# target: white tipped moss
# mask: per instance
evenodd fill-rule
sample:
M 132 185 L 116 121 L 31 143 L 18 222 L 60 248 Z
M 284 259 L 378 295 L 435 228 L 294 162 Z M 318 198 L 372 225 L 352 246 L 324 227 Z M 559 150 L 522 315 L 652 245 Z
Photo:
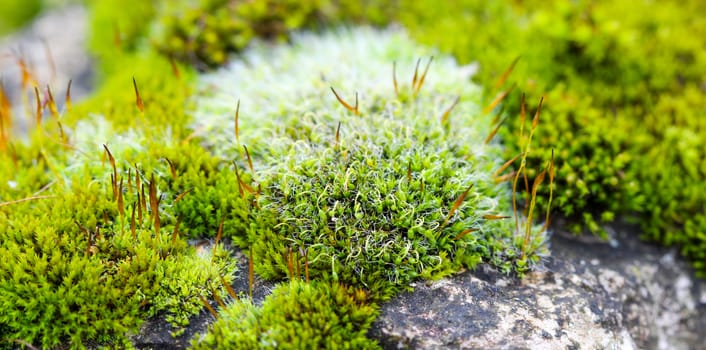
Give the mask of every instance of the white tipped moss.
M 232 154 L 235 147 L 233 126 L 236 101 L 240 100 L 239 127 L 240 141 L 253 150 L 264 144 L 271 144 L 282 135 L 285 128 L 305 119 L 311 128 L 335 127 L 340 119 L 344 130 L 352 130 L 341 117 L 347 115 L 346 111 L 337 101 L 330 88 L 334 88 L 343 99 L 353 105 L 357 92 L 362 115 L 378 114 L 382 110 L 387 110 L 397 118 L 404 118 L 412 122 L 421 117 L 439 118 L 459 95 L 462 101 L 453 109 L 453 117 L 463 119 L 465 125 L 474 124 L 466 138 L 481 142 L 489 130 L 488 123 L 476 119 L 481 89 L 469 81 L 474 67 L 459 67 L 451 56 L 440 56 L 433 50 L 416 44 L 401 31 L 390 29 L 381 31 L 368 28 L 353 28 L 327 32 L 322 34 L 302 33 L 293 35 L 292 44 L 274 46 L 260 42 L 254 43 L 241 59 L 232 62 L 225 68 L 201 77 L 201 89 L 204 94 L 198 101 L 195 111 L 195 128 L 207 128 L 209 141 L 220 154 Z M 420 92 L 414 113 L 400 117 L 393 85 L 393 62 L 397 62 L 396 72 L 400 94 L 411 98 L 411 84 L 417 59 L 422 59 L 419 70 L 420 76 L 430 56 L 435 56 Z
M 289 249 L 310 252 L 312 276 L 361 285 L 383 300 L 416 277 L 435 278 L 487 260 L 507 272 L 527 270 L 546 250 L 543 233 L 534 232 L 528 262 L 521 253 L 522 240 L 511 219 L 497 220 L 501 216 L 511 217 L 509 186 L 495 183 L 493 173 L 501 164 L 499 143 L 484 141 L 491 132 L 492 115 L 481 114 L 481 89 L 470 82 L 473 66 L 459 67 L 453 59 L 414 43 L 401 30 L 389 29 L 351 28 L 317 34 L 305 33 L 294 35 L 291 44 L 274 46 L 258 42 L 225 68 L 202 76 L 193 127 L 203 132 L 205 146 L 220 157 L 234 159 L 242 171 L 249 171 L 242 145 L 246 145 L 254 163 L 254 179 L 262 188 L 247 239 L 254 248 L 257 272 L 268 279 L 292 274 L 290 263 L 284 256 Z M 240 101 L 236 139 L 235 120 L 237 101 Z

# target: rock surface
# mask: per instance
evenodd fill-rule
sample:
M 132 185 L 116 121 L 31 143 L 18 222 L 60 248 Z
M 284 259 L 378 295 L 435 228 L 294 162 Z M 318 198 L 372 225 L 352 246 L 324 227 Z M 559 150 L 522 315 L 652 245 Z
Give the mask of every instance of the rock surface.
M 602 242 L 579 242 L 567 235 L 556 234 L 552 240 L 552 256 L 546 263 L 544 270 L 531 273 L 522 280 L 507 277 L 486 266 L 435 282 L 418 284 L 413 292 L 401 294 L 382 307 L 381 314 L 369 334 L 378 339 L 385 349 L 682 349 L 706 349 L 706 301 L 703 296 L 706 289 L 705 281 L 695 279 L 687 264 L 677 259 L 676 251 L 652 246 L 639 241 L 636 237 L 634 228 L 624 226 L 616 230 L 617 248 Z

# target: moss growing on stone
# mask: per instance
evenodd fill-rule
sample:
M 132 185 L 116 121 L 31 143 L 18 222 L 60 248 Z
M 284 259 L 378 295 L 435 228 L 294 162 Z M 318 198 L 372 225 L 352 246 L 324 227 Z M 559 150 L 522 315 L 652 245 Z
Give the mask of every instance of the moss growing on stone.
M 213 183 L 222 164 L 197 144 L 198 138 L 187 139 L 185 105 L 188 82 L 177 79 L 171 70 L 148 69 L 149 65 L 169 62 L 147 56 L 121 56 L 148 82 L 164 82 L 174 78 L 174 83 L 167 88 L 145 84 L 143 110 L 136 106 L 136 94 L 128 71 L 108 74 L 106 81 L 118 82 L 122 77 L 127 85 L 113 91 L 103 90 L 98 96 L 68 110 L 46 113 L 41 107 L 38 114 L 47 114 L 26 136 L 6 133 L 0 157 L 2 166 L 0 192 L 0 250 L 5 258 L 0 264 L 0 304 L 3 310 L 0 325 L 5 341 L 21 341 L 46 347 L 67 346 L 81 348 L 90 344 L 129 347 L 128 334 L 136 332 L 144 319 L 159 315 L 172 324 L 174 336 L 181 333 L 189 318 L 202 309 L 201 298 L 224 293 L 222 281 L 232 282 L 235 267 L 231 257 L 219 246 L 209 256 L 198 256 L 194 248 L 187 246 L 184 231 L 210 229 L 181 216 L 176 209 L 185 191 L 199 191 Z M 205 208 L 210 203 L 191 203 L 194 207 Z
M 529 157 L 530 165 L 539 166 L 545 162 L 549 147 L 554 147 L 557 155 L 557 177 L 556 206 L 558 213 L 569 217 L 575 231 L 588 230 L 606 236 L 601 225 L 621 216 L 631 216 L 641 223 L 646 237 L 668 245 L 679 244 L 686 256 L 692 258 L 701 272 L 703 239 L 697 238 L 706 228 L 702 226 L 703 200 L 698 195 L 705 176 L 702 167 L 704 136 L 699 115 L 703 114 L 706 55 L 703 49 L 706 24 L 697 14 L 705 11 L 703 2 L 695 1 L 631 2 L 627 1 L 570 3 L 560 1 L 487 4 L 481 1 L 470 0 L 429 8 L 420 3 L 404 2 L 399 17 L 416 39 L 436 45 L 444 51 L 451 52 L 463 62 L 478 60 L 482 69 L 478 79 L 492 92 L 497 78 L 509 63 L 521 56 L 513 75 L 518 85 L 514 99 L 519 99 L 519 92 L 525 93 L 529 101 L 543 94 L 548 98 L 543 119 L 548 121 L 537 133 L 540 150 Z M 521 151 L 512 141 L 520 128 L 517 108 L 510 104 L 506 110 L 514 122 L 506 135 L 509 157 Z M 471 31 L 474 35 L 438 35 Z M 448 16 L 449 12 L 463 15 Z
M 166 310 L 175 324 L 182 325 L 187 317 L 200 309 L 191 305 L 201 305 L 196 295 L 211 295 L 206 281 L 219 281 L 219 273 L 232 280 L 232 270 L 227 259 L 221 258 L 212 266 L 209 259 L 197 266 L 198 260 L 186 260 L 193 252 L 182 239 L 173 239 L 171 231 L 163 230 L 156 234 L 148 223 L 131 228 L 126 219 L 119 214 L 119 207 L 105 182 L 92 180 L 83 168 L 82 177 L 72 177 L 70 184 L 53 186 L 32 200 L 4 205 L 1 212 L 0 235 L 2 239 L 0 250 L 4 258 L 0 264 L 0 303 L 4 311 L 0 321 L 9 339 L 20 339 L 50 348 L 67 342 L 79 348 L 88 341 L 126 344 L 125 332 L 135 330 L 146 316 Z M 178 283 L 182 286 L 177 293 L 164 287 Z M 134 204 L 127 198 L 127 212 Z
M 218 155 L 235 157 L 238 174 L 254 174 L 242 195 L 253 202 L 247 236 L 235 238 L 253 246 L 256 272 L 266 278 L 281 278 L 308 267 L 312 278 L 348 283 L 369 290 L 374 298 L 386 299 L 418 277 L 437 278 L 486 260 L 508 272 L 524 272 L 546 253 L 543 232 L 533 229 L 526 246 L 512 219 L 509 185 L 496 183 L 493 173 L 502 163 L 499 146 L 484 142 L 491 133 L 491 116 L 482 114 L 479 107 L 480 90 L 468 81 L 471 67 L 459 68 L 447 57 L 437 57 L 428 72 L 419 68 L 411 85 L 403 81 L 401 68 L 393 80 L 393 61 L 406 62 L 408 76 L 412 76 L 415 57 L 428 52 L 399 33 L 357 29 L 318 36 L 309 34 L 295 37 L 291 46 L 252 48 L 230 67 L 203 77 L 204 96 L 197 100 L 196 127 L 209 135 L 206 147 Z M 238 136 L 234 135 L 234 114 L 238 114 Z M 341 91 L 359 91 L 343 100 Z M 313 59 L 308 53 L 313 50 L 322 53 Z M 258 82 L 238 85 L 239 80 Z
M 245 300 L 236 300 L 226 307 L 219 310 L 218 318 L 204 338 L 193 341 L 193 349 L 231 348 L 236 349 L 329 349 L 333 348 L 356 349 L 375 349 L 380 347 L 376 342 L 367 338 L 366 334 L 377 313 L 374 307 L 367 303 L 365 292 L 341 285 L 318 282 L 307 283 L 298 279 L 278 285 L 265 300 L 260 308 Z

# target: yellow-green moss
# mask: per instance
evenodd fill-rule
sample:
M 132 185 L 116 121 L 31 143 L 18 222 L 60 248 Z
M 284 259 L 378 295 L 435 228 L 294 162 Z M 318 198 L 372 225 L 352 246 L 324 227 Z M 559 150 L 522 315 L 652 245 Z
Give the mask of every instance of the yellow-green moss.
M 5 35 L 21 27 L 26 24 L 39 13 L 42 7 L 42 0 L 7 0 L 0 3 L 0 35 Z
M 360 1 L 334 1 L 330 0 L 282 1 L 264 0 L 240 2 L 230 2 L 226 0 L 133 1 L 129 2 L 108 0 L 92 2 L 92 33 L 91 48 L 106 62 L 114 62 L 111 56 L 117 51 L 134 52 L 151 45 L 166 57 L 190 63 L 197 68 L 215 67 L 225 63 L 230 54 L 242 52 L 253 39 L 260 38 L 284 42 L 294 30 L 319 28 L 338 23 L 360 23 L 386 24 L 398 8 L 395 2 L 374 0 Z M 115 8 L 126 9 L 116 13 Z
M 129 347 L 128 334 L 136 332 L 144 319 L 158 315 L 173 325 L 173 335 L 180 334 L 190 318 L 202 309 L 201 298 L 225 292 L 221 281 L 232 282 L 235 266 L 232 259 L 219 245 L 212 256 L 199 256 L 186 242 L 186 234 L 193 230 L 208 236 L 215 235 L 216 227 L 206 227 L 177 211 L 178 197 L 188 191 L 199 193 L 215 183 L 221 168 L 228 166 L 198 146 L 198 137 L 189 137 L 185 121 L 190 119 L 186 112 L 191 73 L 182 67 L 178 78 L 167 60 L 147 54 L 125 54 L 121 64 L 132 69 L 105 71 L 106 86 L 86 101 L 60 113 L 58 117 L 46 116 L 40 126 L 32 126 L 27 136 L 11 135 L 8 145 L 0 155 L 0 250 L 5 258 L 0 265 L 0 303 L 4 312 L 0 318 L 0 328 L 6 341 L 18 340 L 45 347 L 67 346 L 81 348 L 89 344 Z M 145 110 L 139 111 L 131 77 L 143 78 L 144 85 L 138 85 Z M 190 201 L 194 208 L 207 208 L 209 203 Z M 203 216 L 218 215 L 205 210 Z M 159 215 L 159 230 L 155 216 Z
M 246 300 L 237 300 L 219 311 L 218 319 L 204 337 L 193 342 L 193 349 L 229 348 L 234 349 L 330 349 L 334 348 L 355 349 L 376 349 L 380 346 L 374 341 L 367 338 L 366 334 L 377 313 L 374 307 L 367 303 L 365 292 L 337 284 L 314 282 L 308 283 L 298 280 L 278 285 L 265 300 L 261 307 L 256 307 Z
M 124 209 L 123 213 L 100 164 L 100 155 L 96 155 L 97 162 L 87 162 L 78 169 L 56 165 L 55 169 L 64 180 L 50 183 L 40 195 L 23 202 L 12 203 L 4 202 L 0 210 L 0 250 L 4 258 L 0 264 L 0 304 L 4 310 L 0 323 L 8 339 L 19 339 L 51 348 L 62 343 L 81 348 L 88 340 L 103 344 L 115 342 L 126 345 L 126 331 L 135 331 L 144 318 L 162 311 L 167 313 L 167 320 L 178 326 L 184 326 L 189 317 L 201 309 L 200 296 L 210 296 L 213 290 L 222 293 L 220 275 L 230 282 L 234 267 L 222 250 L 213 264 L 210 256 L 199 259 L 181 236 L 173 236 L 173 224 L 169 224 L 168 205 L 162 205 L 162 229 L 156 233 L 146 206 L 142 220 L 136 220 L 134 228 L 128 215 L 137 204 L 134 192 L 126 180 L 121 187 Z M 121 168 L 119 175 L 122 180 L 127 177 Z
M 496 91 L 495 81 L 517 56 L 521 58 L 509 80 L 518 82 L 511 100 L 518 101 L 521 93 L 525 93 L 528 101 L 536 101 L 540 95 L 545 95 L 544 126 L 536 133 L 541 150 L 528 157 L 532 167 L 542 166 L 551 147 L 557 154 L 557 184 L 555 194 L 557 213 L 569 217 L 574 231 L 586 230 L 604 234 L 602 224 L 627 215 L 641 223 L 646 237 L 668 245 L 680 244 L 683 252 L 699 266 L 703 266 L 703 231 L 704 201 L 699 194 L 706 175 L 701 162 L 706 156 L 701 145 L 706 141 L 701 120 L 706 92 L 706 55 L 705 46 L 706 21 L 696 14 L 706 11 L 703 1 L 648 1 L 578 2 L 552 1 L 508 2 L 489 4 L 483 1 L 467 0 L 429 8 L 420 2 L 404 2 L 399 17 L 416 39 L 436 45 L 445 51 L 451 52 L 463 62 L 478 60 L 482 69 L 478 79 L 490 91 Z M 520 127 L 518 103 L 508 103 L 507 113 L 512 121 L 504 136 L 508 141 L 508 157 L 521 152 L 514 141 Z M 470 35 L 453 35 L 462 32 Z

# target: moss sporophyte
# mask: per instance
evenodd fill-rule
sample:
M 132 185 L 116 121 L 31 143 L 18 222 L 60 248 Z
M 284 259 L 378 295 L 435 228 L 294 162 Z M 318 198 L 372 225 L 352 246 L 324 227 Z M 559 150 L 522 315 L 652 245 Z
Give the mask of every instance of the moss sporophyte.
M 706 112 L 706 50 L 706 22 L 697 14 L 706 11 L 704 1 L 621 1 L 599 2 L 534 1 L 518 3 L 462 0 L 431 7 L 424 2 L 404 1 L 398 19 L 416 40 L 435 45 L 445 52 L 452 53 L 461 63 L 478 61 L 482 70 L 474 79 L 491 89 L 496 76 L 518 55 L 522 55 L 512 79 L 517 81 L 518 90 L 508 98 L 519 100 L 522 92 L 533 100 L 545 95 L 547 102 L 543 119 L 548 121 L 535 133 L 536 151 L 526 157 L 529 168 L 543 167 L 552 147 L 556 149 L 558 190 L 553 194 L 557 213 L 568 218 L 568 229 L 578 232 L 592 232 L 607 238 L 605 224 L 625 219 L 639 223 L 643 237 L 667 245 L 676 245 L 693 262 L 698 274 L 705 274 L 706 230 L 705 193 L 702 189 L 706 173 L 704 165 L 706 136 L 703 116 Z M 506 141 L 506 158 L 521 153 L 525 145 L 516 137 L 525 125 L 513 118 L 500 132 Z M 538 204 L 549 198 L 548 187 L 539 188 Z M 519 113 L 517 104 L 505 104 L 511 114 Z M 472 33 L 476 35 L 454 35 L 450 33 Z M 448 13 L 463 13 L 453 17 Z
M 510 179 L 527 181 L 526 171 L 521 168 L 507 175 L 505 171 L 531 151 L 528 144 L 538 124 L 539 110 L 535 114 L 524 154 L 504 163 L 500 158 L 501 148 L 493 138 L 500 124 L 497 117 L 480 109 L 480 88 L 469 82 L 474 66 L 460 67 L 449 57 L 438 55 L 421 60 L 434 51 L 415 44 L 402 31 L 359 28 L 315 34 L 297 33 L 289 45 L 275 46 L 257 42 L 242 57 L 216 72 L 201 75 L 195 104 L 193 129 L 203 136 L 201 145 L 221 158 L 235 157 L 233 172 L 242 186 L 238 195 L 250 203 L 247 209 L 250 225 L 243 231 L 230 231 L 234 242 L 250 249 L 254 269 L 262 278 L 292 280 L 276 288 L 300 290 L 310 280 L 315 290 L 340 283 L 364 290 L 366 302 L 384 301 L 418 278 L 439 278 L 486 260 L 507 272 L 523 273 L 546 254 L 545 229 L 531 224 L 535 202 L 519 215 L 513 215 Z M 270 324 L 264 310 L 284 307 L 274 298 L 265 301 L 262 311 L 246 301 L 236 301 L 217 313 L 218 321 L 198 347 L 246 342 L 262 347 L 303 342 L 295 331 L 275 332 L 279 324 Z M 302 319 L 319 317 L 303 308 Z M 292 325 L 304 334 L 311 332 L 307 326 Z M 325 337 L 316 345 L 326 347 L 331 338 Z M 553 183 L 553 161 L 546 170 Z M 403 67 L 408 67 L 409 79 L 402 78 Z M 347 334 L 346 341 L 357 339 L 353 334 Z
M 264 278 L 293 281 L 278 287 L 297 298 L 331 299 L 333 309 L 312 309 L 326 324 L 346 314 L 352 323 L 332 324 L 330 341 L 341 338 L 359 345 L 370 342 L 363 337 L 374 315 L 374 303 L 386 300 L 417 278 L 438 278 L 486 261 L 508 272 L 523 273 L 547 253 L 544 228 L 531 224 L 532 205 L 524 216 L 513 214 L 509 178 L 526 180 L 526 172 L 504 173 L 512 163 L 501 160 L 502 149 L 493 137 L 502 123 L 480 109 L 480 88 L 469 82 L 474 66 L 458 67 L 452 59 L 415 44 L 400 31 L 358 28 L 318 34 L 298 34 L 289 45 L 274 46 L 259 42 L 223 70 L 198 76 L 198 89 L 192 90 L 193 70 L 176 70 L 170 61 L 150 54 L 123 56 L 133 71 L 113 71 L 93 98 L 63 111 L 37 104 L 36 125 L 24 143 L 3 132 L 0 226 L 2 262 L 0 304 L 7 312 L 0 316 L 0 328 L 9 338 L 49 347 L 64 343 L 81 348 L 88 341 L 129 347 L 126 333 L 135 332 L 145 318 L 164 313 L 178 333 L 209 297 L 222 302 L 235 271 L 233 260 L 220 243 L 223 237 L 250 251 L 252 269 Z M 217 237 L 212 255 L 201 257 L 185 238 Z M 254 324 L 272 324 L 270 330 L 285 326 L 267 319 L 279 301 L 272 301 L 253 312 Z M 277 333 L 259 333 L 262 347 L 291 337 L 291 328 Z
M 257 43 L 224 69 L 200 76 L 201 91 L 195 103 L 193 128 L 204 135 L 203 146 L 218 157 L 235 159 L 234 173 L 241 178 L 248 173 L 253 181 L 242 186 L 256 205 L 249 206 L 251 224 L 242 232 L 231 232 L 237 244 L 253 247 L 257 273 L 266 278 L 281 278 L 288 274 L 286 251 L 307 250 L 311 277 L 344 282 L 364 287 L 383 300 L 416 277 L 438 277 L 485 260 L 509 271 L 526 269 L 525 265 L 545 252 L 543 232 L 537 227 L 515 232 L 508 183 L 496 183 L 495 170 L 503 164 L 498 143 L 484 141 L 493 133 L 492 116 L 481 113 L 479 88 L 469 82 L 473 67 L 457 67 L 451 58 L 440 56 L 420 64 L 418 58 L 431 52 L 428 48 L 418 47 L 401 32 L 353 29 L 327 33 L 295 35 L 290 45 L 278 46 Z M 410 68 L 411 85 L 400 78 L 404 62 Z

